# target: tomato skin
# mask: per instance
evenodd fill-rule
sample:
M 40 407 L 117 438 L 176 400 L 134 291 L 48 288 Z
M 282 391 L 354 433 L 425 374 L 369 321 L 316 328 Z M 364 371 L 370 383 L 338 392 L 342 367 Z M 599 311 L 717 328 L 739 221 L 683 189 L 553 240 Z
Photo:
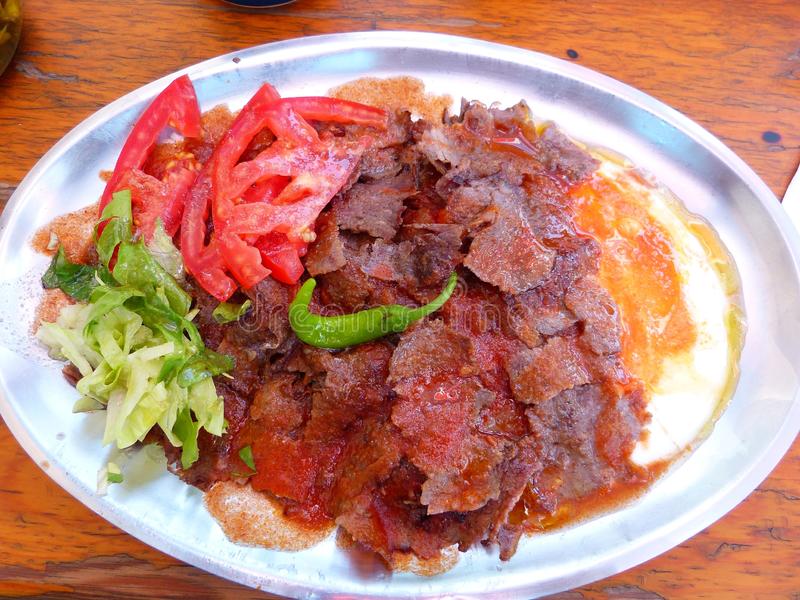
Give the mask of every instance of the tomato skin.
M 261 171 L 258 178 L 238 189 L 230 185 L 231 175 L 236 164 L 255 135 L 266 126 L 284 143 L 277 145 L 282 148 L 286 144 L 303 148 L 311 147 L 319 142 L 319 137 L 314 129 L 288 105 L 279 102 L 277 92 L 266 83 L 256 93 L 241 111 L 215 151 L 211 164 L 213 184 L 212 207 L 215 230 L 218 234 L 220 252 L 226 267 L 238 282 L 245 288 L 252 287 L 271 272 L 263 263 L 265 257 L 259 249 L 248 244 L 241 236 L 251 233 L 240 227 L 232 227 L 231 223 L 243 209 L 258 214 L 254 207 L 267 207 L 265 202 L 237 204 L 239 200 L 255 183 L 270 179 L 275 180 L 274 187 L 257 189 L 255 193 L 269 193 L 273 200 L 281 197 L 292 186 L 287 177 L 292 174 L 286 161 L 277 169 L 269 172 Z M 267 253 L 265 262 L 267 266 L 274 265 L 280 272 L 279 277 L 289 280 L 295 277 L 298 265 L 303 268 L 295 251 L 282 249 Z
M 171 236 L 175 235 L 180 225 L 186 198 L 189 190 L 196 179 L 197 173 L 186 169 L 181 169 L 167 175 L 165 182 L 170 190 L 160 215 L 164 226 L 165 232 Z M 144 235 L 147 236 L 147 230 Z
M 244 288 L 252 287 L 270 274 L 270 270 L 262 264 L 262 255 L 258 249 L 250 245 L 240 237 L 239 232 L 230 230 L 229 221 L 236 207 L 236 201 L 246 190 L 238 190 L 234 196 L 229 190 L 229 175 L 249 144 L 258 132 L 267 127 L 277 136 L 290 139 L 296 143 L 308 144 L 318 140 L 317 132 L 290 109 L 275 103 L 280 97 L 271 85 L 265 83 L 243 108 L 221 141 L 209 163 L 213 183 L 211 196 L 213 219 L 221 257 L 226 268 Z M 288 172 L 283 174 L 284 180 L 278 179 L 275 183 L 276 189 L 257 189 L 255 193 L 270 193 L 277 196 L 277 186 L 288 183 Z M 256 204 L 244 204 L 251 207 Z
M 299 241 L 290 241 L 285 234 L 273 232 L 259 238 L 254 245 L 260 252 L 264 265 L 270 269 L 272 277 L 283 283 L 295 285 L 304 272 L 304 267 L 299 258 L 307 252 L 307 243 Z
M 278 140 L 251 160 L 237 164 L 228 173 L 226 184 L 226 195 L 232 198 L 241 197 L 252 186 L 268 177 L 282 176 L 288 179 L 297 175 L 304 168 L 314 163 L 315 153 L 311 147 L 292 147 L 280 140 Z
M 279 99 L 276 90 L 265 83 L 245 106 L 221 142 L 214 176 L 217 189 L 217 201 L 220 219 L 224 218 L 230 208 L 230 202 L 240 197 L 267 172 L 277 175 L 293 176 L 318 162 L 314 151 L 321 141 L 316 130 L 307 123 L 306 119 L 358 124 L 383 128 L 387 126 L 387 113 L 381 109 L 349 101 L 323 97 L 303 97 Z M 265 127 L 269 128 L 278 140 L 259 155 L 257 167 L 248 170 L 237 162 L 254 136 Z M 291 160 L 287 161 L 287 155 L 293 151 Z
M 252 140 L 266 125 L 264 114 L 280 97 L 274 87 L 265 82 L 256 92 L 240 111 L 216 148 L 214 152 L 218 169 L 223 172 L 230 170 L 236 163 Z
M 112 194 L 119 189 L 119 184 L 126 173 L 132 169 L 141 169 L 155 144 L 161 131 L 169 124 L 186 137 L 199 137 L 201 130 L 201 118 L 199 106 L 194 88 L 188 76 L 183 75 L 172 82 L 159 94 L 140 116 L 124 144 L 116 163 L 114 170 L 105 187 L 99 205 L 99 215 L 111 199 Z
M 281 100 L 273 105 L 265 114 L 266 126 L 280 139 L 284 139 L 297 146 L 312 145 L 319 141 L 319 137 L 315 129 L 285 101 Z
M 350 101 L 326 97 L 295 97 L 283 99 L 282 102 L 289 105 L 299 114 L 306 119 L 321 121 L 356 124 L 381 128 L 385 128 L 387 124 L 387 115 L 384 110 L 374 107 Z

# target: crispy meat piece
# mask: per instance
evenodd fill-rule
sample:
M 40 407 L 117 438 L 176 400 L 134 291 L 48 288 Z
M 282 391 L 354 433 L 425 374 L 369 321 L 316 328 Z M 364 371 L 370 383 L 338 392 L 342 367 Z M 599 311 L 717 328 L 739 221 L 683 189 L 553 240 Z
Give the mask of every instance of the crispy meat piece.
M 271 430 L 288 434 L 302 426 L 307 419 L 310 411 L 310 400 L 296 374 L 280 372 L 270 377 L 256 392 L 250 410 L 250 418 L 259 422 L 259 426 Z
M 310 245 L 305 261 L 305 266 L 311 275 L 315 276 L 332 272 L 342 268 L 347 262 L 345 257 L 343 244 L 339 235 L 339 229 L 333 214 L 329 212 L 321 214 L 315 225 L 316 240 Z
M 494 394 L 483 387 L 479 378 L 473 375 L 477 370 L 472 361 L 473 352 L 469 338 L 438 322 L 425 322 L 402 335 L 390 367 L 390 378 L 399 397 L 392 410 L 392 422 L 398 427 L 407 443 L 406 453 L 412 463 L 428 476 L 422 486 L 420 500 L 427 507 L 428 515 L 450 511 L 465 512 L 478 509 L 499 496 L 501 472 L 498 468 L 504 457 L 504 442 L 481 433 L 477 429 L 480 410 L 494 399 Z
M 474 180 L 454 189 L 447 206 L 448 216 L 456 222 L 466 225 L 475 238 L 463 263 L 480 278 L 506 292 L 517 294 L 532 288 L 542 282 L 552 269 L 556 253 L 541 243 L 534 231 L 534 215 L 526 204 L 526 193 L 524 189 L 510 184 L 501 173 L 493 176 Z
M 362 268 L 363 272 L 373 278 L 388 282 L 395 282 L 410 290 L 413 295 L 426 301 L 439 293 L 446 280 L 462 260 L 461 247 L 461 235 L 463 230 L 459 225 L 445 224 L 411 224 L 403 227 L 403 235 L 408 238 L 399 242 L 389 242 L 379 239 L 372 243 L 369 249 L 369 256 Z
M 422 483 L 426 477 L 408 461 L 402 461 L 378 489 L 368 490 L 353 498 L 348 507 L 336 520 L 337 524 L 345 528 L 354 539 L 377 552 L 389 563 L 393 552 L 412 552 L 424 559 L 437 557 L 441 549 L 452 544 L 453 535 L 442 535 L 442 527 L 448 520 L 436 518 L 441 515 L 428 516 L 425 508 L 419 501 Z
M 591 382 L 589 373 L 583 363 L 583 357 L 571 341 L 561 337 L 552 337 L 541 347 L 523 351 L 508 359 L 506 368 L 511 381 L 514 398 L 519 402 L 531 404 L 548 400 L 564 391 Z
M 404 276 L 403 283 L 411 289 L 420 288 L 436 288 L 436 294 L 450 275 L 462 261 L 463 257 L 461 250 L 463 230 L 461 226 L 453 224 L 425 224 L 419 223 L 406 226 L 403 230 L 411 233 L 412 247 L 410 255 L 411 271 Z
M 541 244 L 534 235 L 527 222 L 520 215 L 504 212 L 497 215 L 495 222 L 475 236 L 464 262 L 467 267 L 481 279 L 496 286 L 503 291 L 515 294 L 531 289 L 542 282 L 552 269 L 555 257 L 555 252 Z
M 562 133 L 556 126 L 551 124 L 544 131 L 537 143 L 540 159 L 547 168 L 571 185 L 586 179 L 598 168 L 599 162 L 579 147 Z
M 416 190 L 412 176 L 408 171 L 398 175 L 365 183 L 356 183 L 339 199 L 334 204 L 333 211 L 341 228 L 356 232 L 366 233 L 373 237 L 391 239 L 396 234 L 401 221 L 400 216 L 404 209 L 403 200 L 414 194 Z
M 576 280 L 565 295 L 564 300 L 566 305 L 584 325 L 584 330 L 581 337 L 596 354 L 612 354 L 620 351 L 620 326 L 616 305 L 608 292 L 598 282 L 595 278 L 586 276 Z
M 509 328 L 515 336 L 531 348 L 539 346 L 543 343 L 545 338 L 564 333 L 577 322 L 575 315 L 565 306 L 561 303 L 553 305 L 546 304 L 545 299 L 538 288 L 518 295 L 505 294 L 504 299 L 507 310 Z
M 421 502 L 428 506 L 428 515 L 449 511 L 465 512 L 479 508 L 500 494 L 498 464 L 503 460 L 503 445 L 493 437 L 480 434 L 476 431 L 477 419 L 481 408 L 493 399 L 493 394 L 482 387 L 477 378 L 452 377 L 432 385 L 418 380 L 407 381 L 394 387 L 399 396 L 392 412 L 392 421 L 400 430 L 408 443 L 407 456 L 428 478 L 422 487 Z
M 345 261 L 344 265 L 334 271 L 321 275 L 318 281 L 320 296 L 324 305 L 328 306 L 333 313 L 350 312 L 379 304 L 413 304 L 414 300 L 396 282 L 409 268 L 406 253 L 411 251 L 409 244 L 394 244 L 380 239 L 376 240 L 342 231 L 338 233 Z
M 598 489 L 605 489 L 624 472 L 625 467 L 619 468 L 607 459 L 601 449 L 605 443 L 598 431 L 599 424 L 614 413 L 621 419 L 628 418 L 617 410 L 627 411 L 630 405 L 625 400 L 618 405 L 616 399 L 600 385 L 585 385 L 570 389 L 539 403 L 528 409 L 527 413 L 532 430 L 547 453 L 548 467 L 537 480 L 537 486 L 554 491 L 559 502 L 569 499 L 581 498 Z M 616 444 L 624 440 L 631 440 L 632 431 L 623 429 L 614 434 Z
M 540 295 L 542 303 L 546 306 L 558 306 L 563 305 L 564 295 L 576 280 L 588 275 L 595 276 L 599 269 L 600 248 L 598 243 L 589 236 L 575 236 L 560 238 L 552 270 L 543 282 L 537 287 L 536 292 Z
M 290 334 L 290 328 L 288 318 L 288 306 L 291 301 L 290 292 L 290 287 L 272 278 L 267 278 L 245 292 L 253 304 L 250 312 L 235 323 L 238 325 L 230 328 L 237 343 L 251 347 L 257 346 L 265 350 L 272 350 L 281 347 L 287 340 Z
M 456 223 L 467 225 L 481 224 L 479 217 L 492 203 L 493 195 L 496 190 L 494 179 L 486 178 L 470 182 L 466 185 L 455 187 L 448 196 L 447 211 L 448 218 Z M 441 178 L 438 185 L 443 188 L 447 181 L 446 176 Z M 446 190 L 440 193 L 447 194 Z
M 382 417 L 375 417 L 364 420 L 361 427 L 352 430 L 347 437 L 347 441 L 337 465 L 336 478 L 330 496 L 330 512 L 337 515 L 342 514 L 358 505 L 358 497 L 365 491 L 372 492 L 387 478 L 402 459 L 402 439 L 398 430 L 392 422 Z
M 370 245 L 368 258 L 362 269 L 364 273 L 376 279 L 389 282 L 403 282 L 405 275 L 412 269 L 411 255 L 413 248 L 412 242 L 392 243 L 379 239 Z
M 514 554 L 520 537 L 525 529 L 520 523 L 513 524 L 509 522 L 509 515 L 520 500 L 529 483 L 535 480 L 544 467 L 541 444 L 532 436 L 526 436 L 518 441 L 513 450 L 513 455 L 505 462 L 503 470 L 503 477 L 500 485 L 502 492 L 498 502 L 492 505 L 492 522 L 487 536 L 488 540 L 499 544 L 501 560 L 507 560 Z
M 306 439 L 319 441 L 340 439 L 348 427 L 359 419 L 385 412 L 388 405 L 387 397 L 391 391 L 386 381 L 393 349 L 387 343 L 375 342 L 361 345 L 336 353 L 325 350 L 308 348 L 305 352 L 315 354 L 321 371 L 324 375 L 321 382 L 313 392 L 310 418 L 305 427 L 304 434 Z
M 445 325 L 442 321 L 435 320 L 431 321 L 426 320 L 408 329 L 403 335 L 392 356 L 389 372 L 389 383 L 396 383 L 404 379 L 420 378 L 429 381 L 437 376 L 446 375 L 469 375 L 476 374 L 477 370 L 473 364 L 474 352 L 472 341 L 466 336 Z
M 292 501 L 292 507 L 299 512 L 318 512 L 328 489 L 318 484 L 324 480 L 332 481 L 331 475 L 343 444 L 342 440 L 332 443 L 310 442 L 277 432 L 265 431 L 263 436 L 259 438 L 252 444 L 252 448 L 257 471 L 250 479 L 253 488 L 262 491 L 268 491 L 276 496 Z
M 364 154 L 359 164 L 359 168 L 358 172 L 361 179 L 368 181 L 373 180 L 377 180 L 395 176 L 402 170 L 403 166 L 401 148 L 397 146 L 391 146 L 383 148 L 369 148 Z

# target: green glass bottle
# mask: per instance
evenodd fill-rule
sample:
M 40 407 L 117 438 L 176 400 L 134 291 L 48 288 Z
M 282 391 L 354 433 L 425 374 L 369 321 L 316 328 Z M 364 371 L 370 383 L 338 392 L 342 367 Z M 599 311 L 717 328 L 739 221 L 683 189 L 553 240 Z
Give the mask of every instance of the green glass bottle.
M 20 37 L 22 25 L 22 0 L 0 0 L 0 75 L 3 72 L 9 63 L 16 49 Z

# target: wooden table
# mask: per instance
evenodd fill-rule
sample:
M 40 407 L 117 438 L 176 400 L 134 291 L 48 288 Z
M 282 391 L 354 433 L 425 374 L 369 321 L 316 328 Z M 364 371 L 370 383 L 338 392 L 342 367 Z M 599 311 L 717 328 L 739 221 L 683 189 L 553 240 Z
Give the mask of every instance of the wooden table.
M 78 122 L 114 99 L 155 78 L 216 55 L 262 43 L 308 35 L 372 29 L 430 30 L 506 43 L 573 60 L 644 90 L 693 118 L 733 148 L 781 198 L 800 156 L 800 3 L 784 0 L 673 0 L 649 3 L 638 0 L 610 0 L 606 2 L 507 0 L 493 2 L 428 0 L 395 1 L 301 0 L 290 6 L 259 12 L 233 8 L 217 0 L 24 0 L 25 28 L 18 56 L 0 80 L 0 208 L 40 156 Z M 4 426 L 0 424 L 0 596 L 86 597 L 90 598 L 265 597 L 161 554 L 102 520 L 64 492 L 28 459 Z M 772 475 L 731 514 L 673 550 L 634 569 L 557 597 L 567 600 L 590 598 L 800 598 L 800 443 L 796 443 Z

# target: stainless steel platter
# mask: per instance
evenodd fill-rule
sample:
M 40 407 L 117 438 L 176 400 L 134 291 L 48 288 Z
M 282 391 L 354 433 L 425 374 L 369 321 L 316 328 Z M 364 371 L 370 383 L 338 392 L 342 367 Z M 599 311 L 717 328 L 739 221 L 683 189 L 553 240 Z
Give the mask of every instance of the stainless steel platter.
M 496 554 L 479 548 L 466 553 L 454 570 L 429 579 L 402 572 L 379 578 L 362 578 L 331 538 L 306 552 L 284 553 L 230 544 L 202 506 L 202 493 L 164 472 L 114 486 L 106 496 L 96 495 L 96 474 L 108 450 L 101 448 L 102 415 L 72 415 L 74 392 L 29 333 L 40 291 L 38 280 L 48 261 L 29 246 L 32 234 L 55 216 L 93 203 L 102 191 L 98 171 L 111 168 L 134 118 L 176 73 L 132 92 L 81 123 L 44 156 L 19 187 L 0 219 L 0 413 L 26 451 L 54 480 L 95 512 L 148 544 L 196 566 L 244 584 L 294 597 L 354 597 L 527 598 L 563 590 L 616 573 L 661 553 L 701 530 L 735 506 L 769 473 L 789 447 L 800 427 L 800 404 L 797 399 L 800 358 L 800 239 L 769 189 L 729 148 L 689 119 L 639 91 L 580 66 L 524 50 L 464 38 L 418 33 L 370 32 L 306 38 L 262 46 L 217 58 L 183 70 L 193 78 L 204 110 L 222 102 L 238 107 L 266 79 L 287 95 L 324 93 L 330 87 L 361 76 L 413 75 L 422 78 L 431 91 L 508 104 L 526 98 L 538 117 L 556 120 L 572 137 L 628 155 L 672 189 L 692 210 L 710 220 L 738 263 L 748 318 L 748 333 L 741 364 L 742 375 L 736 394 L 711 435 L 689 458 L 669 472 L 643 497 L 624 508 L 570 528 L 524 539 L 511 562 L 501 563 Z

